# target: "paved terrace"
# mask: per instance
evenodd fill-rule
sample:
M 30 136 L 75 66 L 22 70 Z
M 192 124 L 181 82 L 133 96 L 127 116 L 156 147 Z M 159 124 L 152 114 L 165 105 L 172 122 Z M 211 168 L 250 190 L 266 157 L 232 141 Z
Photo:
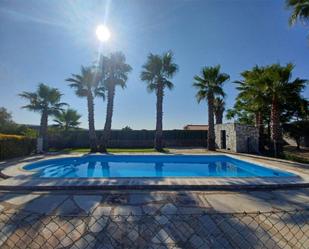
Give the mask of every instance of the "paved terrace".
M 128 248 L 277 248 L 309 248 L 309 189 L 294 190 L 224 192 L 186 191 L 125 191 L 85 191 L 80 193 L 76 191 L 32 192 L 0 192 L 0 248 Z

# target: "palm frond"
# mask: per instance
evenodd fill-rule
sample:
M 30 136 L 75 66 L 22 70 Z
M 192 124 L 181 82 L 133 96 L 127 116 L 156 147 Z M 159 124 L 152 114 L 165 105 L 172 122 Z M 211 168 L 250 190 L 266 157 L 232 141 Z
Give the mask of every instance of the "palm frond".
M 199 75 L 194 76 L 194 81 L 193 85 L 198 91 L 196 95 L 198 102 L 199 102 L 203 99 L 207 99 L 208 96 L 220 96 L 224 97 L 225 95 L 222 86 L 225 81 L 229 80 L 229 75 L 224 73 L 220 73 L 220 65 L 216 65 L 218 66 L 210 67 L 203 67 L 201 71 L 201 74 Z

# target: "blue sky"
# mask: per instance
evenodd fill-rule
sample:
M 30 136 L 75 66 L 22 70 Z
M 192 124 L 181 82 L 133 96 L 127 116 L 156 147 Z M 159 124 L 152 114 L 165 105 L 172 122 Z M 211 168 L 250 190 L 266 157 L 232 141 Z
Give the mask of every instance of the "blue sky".
M 113 122 L 113 128 L 121 128 L 127 125 L 136 129 L 153 129 L 155 125 L 155 95 L 147 93 L 145 84 L 139 78 L 141 67 L 149 53 L 160 53 L 172 49 L 180 69 L 173 80 L 175 87 L 173 91 L 167 92 L 164 101 L 164 129 L 182 128 L 186 124 L 200 124 L 207 123 L 207 110 L 206 103 L 197 104 L 195 98 L 195 90 L 192 86 L 193 76 L 201 71 L 202 66 L 221 64 L 223 71 L 231 75 L 231 80 L 225 86 L 227 107 L 231 107 L 237 92 L 232 81 L 240 79 L 239 73 L 257 64 L 261 65 L 292 62 L 296 64 L 294 76 L 309 79 L 309 59 L 308 27 L 297 25 L 292 28 L 288 26 L 289 11 L 284 6 L 284 0 L 166 0 L 98 1 L 14 0 L 0 0 L 0 105 L 12 112 L 14 120 L 20 123 L 39 124 L 39 114 L 20 109 L 25 102 L 16 95 L 22 91 L 33 91 L 40 81 L 60 89 L 64 94 L 63 100 L 82 113 L 82 127 L 87 127 L 87 118 L 86 99 L 77 98 L 64 80 L 72 73 L 78 73 L 81 65 L 91 65 L 96 59 L 100 50 L 100 45 L 95 36 L 96 25 L 105 22 L 111 30 L 112 39 L 101 48 L 104 53 L 120 50 L 124 52 L 128 62 L 133 68 L 125 90 L 119 88 L 116 92 Z M 96 129 L 104 128 L 106 103 L 97 98 L 95 107 L 96 121 Z M 305 89 L 304 95 L 309 98 L 309 90 Z

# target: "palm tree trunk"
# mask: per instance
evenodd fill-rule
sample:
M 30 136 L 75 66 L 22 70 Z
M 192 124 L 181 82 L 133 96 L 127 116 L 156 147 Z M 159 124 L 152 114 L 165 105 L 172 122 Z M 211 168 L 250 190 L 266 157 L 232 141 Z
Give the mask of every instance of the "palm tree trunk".
M 97 152 L 97 142 L 95 130 L 94 113 L 94 105 L 93 96 L 91 92 L 87 97 L 88 113 L 88 117 L 89 133 L 90 151 L 93 152 Z
M 276 157 L 278 157 L 282 152 L 282 136 L 280 124 L 280 119 L 279 106 L 277 98 L 274 95 L 272 99 L 271 112 L 271 137 L 273 145 L 274 155 Z
M 268 145 L 270 146 L 269 142 L 271 139 L 271 130 L 270 119 L 268 119 L 267 122 L 267 137 Z
M 256 127 L 258 128 L 259 138 L 259 150 L 260 152 L 264 151 L 264 130 L 263 119 L 263 115 L 261 111 L 259 111 L 255 114 L 256 118 Z
M 223 118 L 223 112 L 221 111 L 219 111 L 215 113 L 216 123 L 217 124 L 222 124 Z
M 157 94 L 156 113 L 156 130 L 155 135 L 154 146 L 156 150 L 161 151 L 163 150 L 163 127 L 162 123 L 163 115 L 163 98 L 164 94 L 163 87 L 161 83 L 158 84 Z
M 43 140 L 43 151 L 46 152 L 48 151 L 48 139 L 47 135 L 48 125 L 48 115 L 47 111 L 44 110 L 42 113 L 41 117 L 40 126 L 40 130 L 39 135 Z
M 109 88 L 107 92 L 107 104 L 106 119 L 103 134 L 100 144 L 100 149 L 99 147 L 100 152 L 107 152 L 107 149 L 108 143 L 110 139 L 112 122 L 113 111 L 114 101 L 115 91 L 115 87 L 113 86 Z
M 212 93 L 209 93 L 207 97 L 208 103 L 208 133 L 207 140 L 208 150 L 216 151 L 215 150 L 215 138 L 214 121 L 214 97 Z
M 295 139 L 297 146 L 297 150 L 300 150 L 300 137 L 299 137 Z

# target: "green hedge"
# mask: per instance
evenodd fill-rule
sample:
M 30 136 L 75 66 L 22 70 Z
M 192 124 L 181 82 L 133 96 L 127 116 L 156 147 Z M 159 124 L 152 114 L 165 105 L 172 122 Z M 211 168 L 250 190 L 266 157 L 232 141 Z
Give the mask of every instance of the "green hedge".
M 0 160 L 2 160 L 21 156 L 25 156 L 30 154 L 35 151 L 36 147 L 36 143 L 35 139 L 26 137 L 25 136 L 13 135 L 0 134 Z

